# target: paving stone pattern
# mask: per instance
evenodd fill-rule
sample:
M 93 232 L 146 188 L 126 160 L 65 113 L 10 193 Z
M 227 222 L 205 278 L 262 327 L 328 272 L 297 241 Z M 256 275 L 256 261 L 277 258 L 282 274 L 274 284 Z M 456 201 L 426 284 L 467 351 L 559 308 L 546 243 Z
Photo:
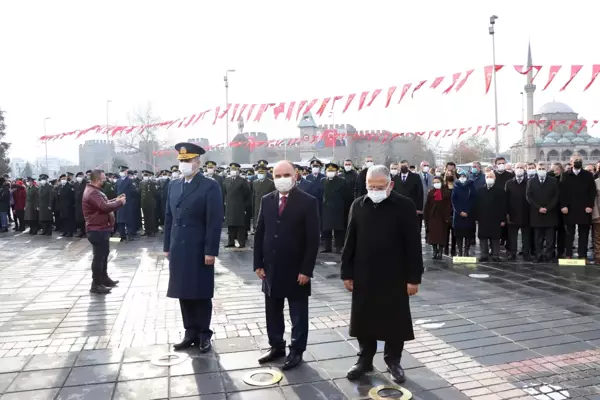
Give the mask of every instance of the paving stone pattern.
M 375 359 L 376 371 L 357 382 L 349 382 L 344 374 L 356 360 L 357 342 L 348 336 L 350 298 L 339 278 L 339 256 L 320 256 L 316 267 L 310 309 L 310 336 L 303 366 L 285 373 L 281 383 L 265 388 L 249 386 L 242 381 L 247 373 L 261 369 L 256 360 L 267 347 L 263 296 L 251 266 L 252 250 L 223 251 L 217 262 L 213 322 L 215 350 L 204 356 L 192 350 L 181 364 L 160 368 L 149 361 L 166 352 L 183 337 L 178 301 L 165 298 L 169 272 L 159 239 L 144 239 L 129 243 L 112 243 L 109 272 L 122 283 L 107 296 L 89 295 L 91 247 L 87 241 L 8 234 L 0 238 L 0 399 L 200 399 L 205 400 L 248 399 L 364 399 L 372 386 L 392 384 L 380 352 Z M 600 399 L 600 271 L 596 266 L 576 267 L 515 263 L 452 265 L 449 260 L 431 261 L 429 250 L 425 248 L 426 272 L 420 294 L 411 300 L 417 340 L 407 343 L 402 363 L 408 376 L 404 386 L 413 392 L 415 399 L 480 399 Z M 487 274 L 489 278 L 473 279 L 470 274 Z

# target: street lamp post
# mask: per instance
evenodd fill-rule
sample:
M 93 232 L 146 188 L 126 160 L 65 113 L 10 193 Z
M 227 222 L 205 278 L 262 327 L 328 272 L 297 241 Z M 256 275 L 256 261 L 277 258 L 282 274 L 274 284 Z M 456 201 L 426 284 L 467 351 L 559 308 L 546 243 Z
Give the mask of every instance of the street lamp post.
M 226 111 L 226 143 L 228 147 L 229 141 L 229 122 L 228 113 L 229 111 L 228 106 L 229 108 L 228 90 L 229 84 L 228 75 L 230 72 L 232 73 L 237 71 L 234 69 L 231 69 L 227 70 L 224 77 L 225 87 L 226 105 L 225 103 Z
M 495 149 L 496 157 L 500 156 L 499 155 L 499 144 L 498 121 L 498 103 L 497 94 L 496 71 L 495 44 L 495 22 L 499 17 L 495 15 L 491 15 L 490 20 L 489 33 L 492 37 L 493 64 L 493 70 L 492 70 L 494 86 L 494 96 L 495 118 Z
M 110 153 L 110 149 L 109 128 L 109 104 L 113 101 L 111 100 L 106 100 L 106 130 L 107 146 L 107 150 L 108 148 Z M 112 157 L 107 158 L 107 166 L 106 171 L 108 172 L 110 169 L 110 159 Z
M 50 173 L 49 172 L 48 155 L 48 141 L 47 138 L 44 142 L 45 146 L 45 162 L 46 174 Z M 44 124 L 44 134 L 45 138 L 47 134 L 47 130 L 46 121 L 50 119 L 50 117 L 46 117 L 43 122 Z

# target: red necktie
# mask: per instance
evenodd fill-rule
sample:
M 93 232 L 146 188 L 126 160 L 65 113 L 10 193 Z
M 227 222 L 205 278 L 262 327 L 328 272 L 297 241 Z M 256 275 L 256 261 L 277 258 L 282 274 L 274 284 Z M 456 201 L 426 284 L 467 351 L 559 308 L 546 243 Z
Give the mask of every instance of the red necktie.
M 282 196 L 280 200 L 279 211 L 279 216 L 281 216 L 284 209 L 285 209 L 287 201 L 287 196 Z

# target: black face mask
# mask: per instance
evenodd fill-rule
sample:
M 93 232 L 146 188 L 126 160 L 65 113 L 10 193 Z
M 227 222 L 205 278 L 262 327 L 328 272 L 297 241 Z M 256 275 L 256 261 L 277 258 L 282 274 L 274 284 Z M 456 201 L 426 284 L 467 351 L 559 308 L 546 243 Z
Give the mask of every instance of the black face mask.
M 582 161 L 574 161 L 573 164 L 573 168 L 577 169 L 581 169 L 582 167 Z
M 400 169 L 401 173 L 405 174 L 408 173 L 409 169 L 407 166 L 401 166 Z

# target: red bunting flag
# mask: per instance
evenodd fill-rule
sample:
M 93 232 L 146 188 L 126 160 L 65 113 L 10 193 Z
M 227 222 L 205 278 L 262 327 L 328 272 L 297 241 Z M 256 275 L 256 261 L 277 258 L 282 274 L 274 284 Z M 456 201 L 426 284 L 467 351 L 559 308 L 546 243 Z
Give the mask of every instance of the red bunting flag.
M 332 106 L 332 110 L 335 106 L 336 101 L 340 100 L 345 96 L 335 96 L 333 99 Z
M 561 65 L 554 65 L 550 67 L 549 76 L 548 80 L 546 84 L 542 90 L 546 90 L 551 83 L 554 79 L 556 75 L 562 67 Z
M 286 116 L 286 120 L 288 121 L 291 119 L 296 102 L 294 101 L 292 101 L 289 105 L 288 110 Z
M 493 65 L 489 65 L 484 67 L 485 83 L 485 93 L 486 95 L 489 91 L 491 84 L 493 76 L 494 67 Z M 496 65 L 495 67 L 495 71 L 497 72 L 504 67 L 502 66 L 504 65 Z
M 358 110 L 360 111 L 363 107 L 367 96 L 369 92 L 370 91 L 364 91 L 363 93 L 362 91 L 359 101 L 359 105 Z
M 298 119 L 304 108 L 307 102 L 308 101 L 304 100 L 300 102 L 298 107 L 297 112 L 296 120 L 298 120 Z
M 356 94 L 350 94 L 348 97 L 346 104 L 342 112 L 345 113 L 348 109 L 354 98 L 355 98 Z
M 218 117 L 219 115 L 220 110 L 220 106 L 217 106 L 215 110 L 215 114 L 213 122 L 213 125 L 215 125 Z
M 443 91 L 443 94 L 448 94 L 456 84 L 462 73 L 454 73 L 452 79 L 452 83 L 447 89 Z
M 385 107 L 387 108 L 389 106 L 391 99 L 397 88 L 397 86 L 391 86 L 388 90 L 386 103 Z
M 572 65 L 571 68 L 571 74 L 570 78 L 563 86 L 560 90 L 560 91 L 564 91 L 566 88 L 576 76 L 579 73 L 583 66 L 581 65 Z
M 326 97 L 322 102 L 316 114 L 320 117 L 322 117 L 325 110 L 327 106 L 331 99 L 331 97 Z
M 367 107 L 370 107 L 374 101 L 378 96 L 381 93 L 382 89 L 377 89 L 375 90 L 374 90 L 371 96 L 371 98 L 367 105 Z
M 238 119 L 243 118 L 243 114 L 245 110 L 248 106 L 248 104 L 243 104 L 240 110 Z
M 318 99 L 313 99 L 306 107 L 305 112 L 304 110 L 304 115 L 309 113 L 316 103 L 317 103 Z
M 267 109 L 269 105 L 270 104 L 261 104 L 257 113 L 254 119 L 255 122 L 259 122 L 262 117 L 262 116 Z
M 406 83 L 408 84 L 404 84 L 398 104 L 402 101 L 405 95 L 406 95 L 412 84 L 413 83 Z
M 432 83 L 430 87 L 430 89 L 435 89 L 441 84 L 444 79 L 443 75 L 442 77 L 437 77 Z
M 524 70 L 524 66 L 522 65 L 515 65 L 514 67 L 517 72 L 523 75 L 527 75 L 531 70 L 535 69 L 535 72 L 532 78 L 533 81 L 541 69 L 543 67 L 539 66 L 531 66 Z
M 280 104 L 273 108 L 274 116 L 275 120 L 277 120 L 280 114 L 282 114 L 285 110 L 285 104 L 286 103 L 282 102 Z
M 193 114 L 189 119 L 187 123 L 183 126 L 187 128 L 194 120 L 196 116 L 196 114 Z
M 255 108 L 257 104 L 252 104 L 249 109 L 248 112 L 247 116 L 246 121 L 250 121 L 252 113 Z
M 423 80 L 418 84 L 416 85 L 411 94 L 411 98 L 414 98 L 414 93 L 422 87 L 427 81 L 428 80 Z
M 230 122 L 231 121 L 232 123 L 235 119 L 238 109 L 240 105 L 241 104 L 235 104 L 234 107 L 231 118 Z
M 600 64 L 594 64 L 592 68 L 592 77 L 590 81 L 586 86 L 584 89 L 585 92 L 594 82 L 596 78 L 600 73 Z
M 474 71 L 474 69 L 472 69 L 467 71 L 465 76 L 464 77 L 459 83 L 456 87 L 456 92 L 457 92 L 463 87 L 467 80 Z
M 228 104 L 222 112 L 219 117 L 219 119 L 221 119 L 226 115 L 227 115 L 229 110 L 231 106 L 231 104 Z

